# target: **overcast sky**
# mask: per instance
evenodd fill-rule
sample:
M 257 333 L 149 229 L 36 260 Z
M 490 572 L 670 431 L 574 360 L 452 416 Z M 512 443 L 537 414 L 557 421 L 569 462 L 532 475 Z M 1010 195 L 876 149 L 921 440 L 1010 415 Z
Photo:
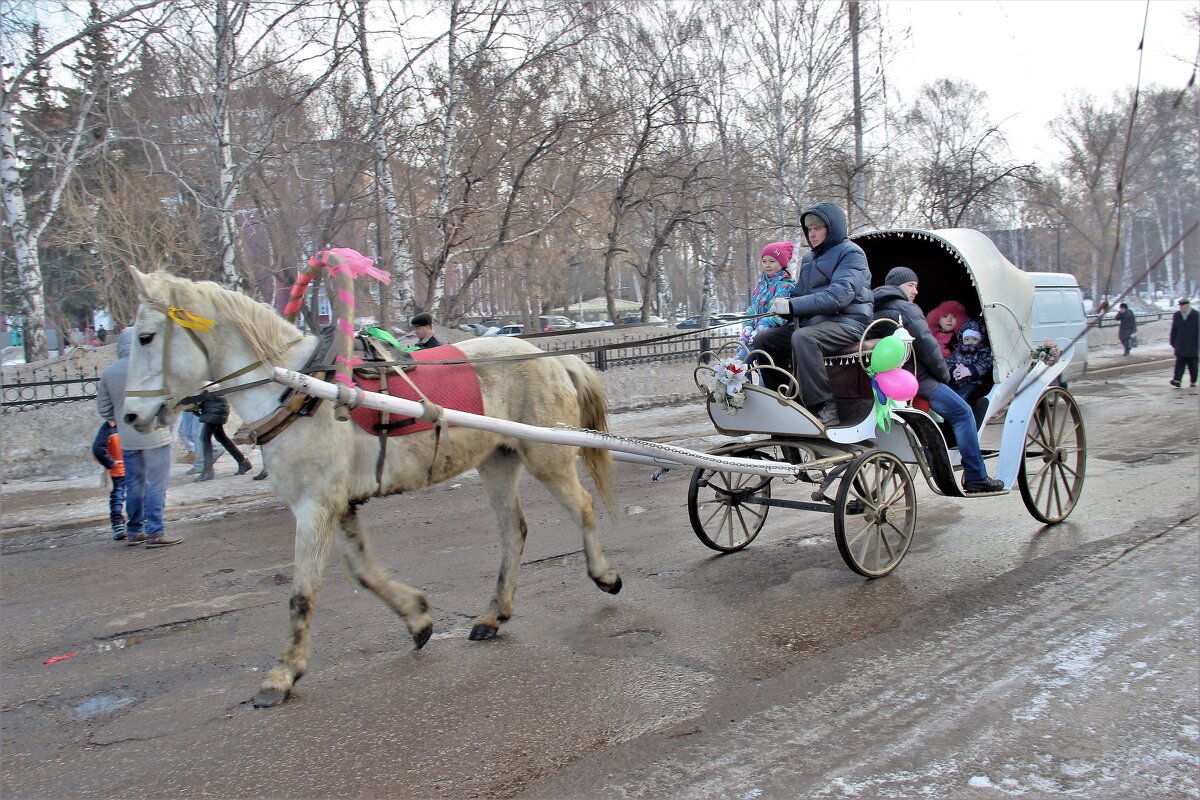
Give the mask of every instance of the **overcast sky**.
M 1138 46 L 1147 9 L 1146 0 L 885 0 L 884 10 L 890 27 L 911 26 L 911 39 L 889 70 L 889 79 L 909 102 L 921 84 L 940 77 L 966 78 L 988 93 L 993 121 L 1001 122 L 1016 158 L 1048 165 L 1058 154 L 1047 132 L 1047 123 L 1061 112 L 1064 98 L 1080 90 L 1105 99 L 1117 89 L 1135 86 L 1138 73 Z M 1195 29 L 1186 24 L 1186 11 L 1200 7 L 1200 0 L 1150 0 L 1141 86 L 1183 87 L 1189 79 L 1199 43 Z

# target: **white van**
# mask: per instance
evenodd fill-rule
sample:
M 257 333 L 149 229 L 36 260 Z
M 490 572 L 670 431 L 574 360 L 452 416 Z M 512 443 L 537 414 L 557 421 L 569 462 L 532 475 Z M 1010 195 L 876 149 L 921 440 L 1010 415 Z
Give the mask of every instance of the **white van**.
M 1076 343 L 1075 355 L 1060 379 L 1063 384 L 1084 374 L 1087 366 L 1087 321 L 1083 295 L 1074 276 L 1068 274 L 1027 272 L 1034 284 L 1035 293 L 1031 319 L 1031 339 L 1035 348 L 1048 338 L 1064 349 L 1071 341 Z

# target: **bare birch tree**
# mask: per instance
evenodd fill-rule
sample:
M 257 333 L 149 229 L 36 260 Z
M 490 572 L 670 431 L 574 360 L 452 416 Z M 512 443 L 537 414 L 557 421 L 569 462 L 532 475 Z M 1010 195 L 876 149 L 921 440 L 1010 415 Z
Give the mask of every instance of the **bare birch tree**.
M 173 10 L 170 3 L 157 0 L 133 5 L 112 15 L 102 15 L 80 24 L 78 31 L 40 50 L 19 51 L 29 43 L 30 26 L 9 21 L 2 30 L 5 52 L 0 60 L 0 189 L 4 198 L 5 219 L 19 283 L 26 360 L 46 358 L 45 316 L 46 312 L 42 270 L 39 258 L 39 240 L 58 212 L 66 188 L 79 165 L 103 149 L 105 142 L 91 139 L 91 113 L 97 94 L 108 90 L 103 81 L 81 89 L 65 136 L 54 141 L 42 141 L 44 163 L 49 165 L 53 176 L 32 205 L 26 197 L 22 172 L 23 159 L 17 147 L 18 105 L 30 79 L 97 31 L 121 29 L 112 57 L 114 65 L 129 64 L 143 42 L 163 24 Z M 73 12 L 65 4 L 60 12 L 69 20 Z

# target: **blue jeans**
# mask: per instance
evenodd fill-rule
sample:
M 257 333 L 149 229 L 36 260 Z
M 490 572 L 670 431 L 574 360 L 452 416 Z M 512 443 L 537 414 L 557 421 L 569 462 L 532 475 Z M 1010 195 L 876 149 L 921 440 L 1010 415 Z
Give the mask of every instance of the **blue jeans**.
M 113 487 L 109 495 L 110 521 L 114 526 L 125 523 L 124 508 L 126 496 L 126 477 L 111 477 Z
M 951 424 L 956 438 L 964 473 L 964 481 L 979 481 L 988 477 L 985 465 L 982 458 L 973 412 L 962 397 L 947 385 L 939 383 L 929 400 L 931 409 L 943 417 Z
M 179 433 L 185 444 L 185 448 L 190 452 L 196 452 L 200 425 L 198 418 L 195 414 L 188 412 L 183 412 L 181 416 L 179 428 Z
M 171 444 L 145 450 L 125 450 L 127 531 L 132 536 L 143 532 L 150 536 L 161 535 L 164 529 L 163 516 L 165 504 L 165 496 L 171 464 Z

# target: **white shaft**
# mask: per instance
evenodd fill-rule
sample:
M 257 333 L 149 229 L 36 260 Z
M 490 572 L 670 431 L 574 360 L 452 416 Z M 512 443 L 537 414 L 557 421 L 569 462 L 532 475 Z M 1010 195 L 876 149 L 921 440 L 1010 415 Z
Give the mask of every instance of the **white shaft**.
M 596 431 L 546 428 L 444 408 L 445 419 L 451 424 L 546 443 L 605 449 L 652 459 L 638 462 L 664 466 L 687 465 L 720 469 L 724 471 L 758 475 L 793 476 L 798 467 L 786 463 L 711 455 L 671 445 L 643 442 Z M 358 405 L 403 416 L 420 418 L 425 409 L 422 403 L 370 392 L 355 388 L 353 392 Z M 338 386 L 292 370 L 275 367 L 275 379 L 280 383 L 307 394 L 334 401 L 338 400 Z

